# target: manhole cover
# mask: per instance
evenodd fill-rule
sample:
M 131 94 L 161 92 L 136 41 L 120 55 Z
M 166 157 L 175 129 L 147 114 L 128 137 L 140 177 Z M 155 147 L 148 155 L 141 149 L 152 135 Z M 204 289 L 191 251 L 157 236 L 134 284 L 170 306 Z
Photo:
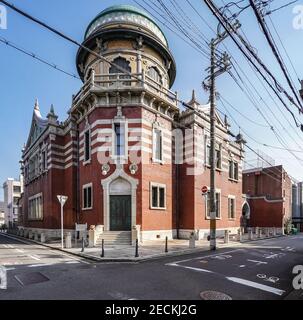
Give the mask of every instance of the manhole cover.
M 226 294 L 220 292 L 214 291 L 205 291 L 200 293 L 200 296 L 202 300 L 232 300 L 232 298 Z
M 41 273 L 37 272 L 33 272 L 35 273 L 27 273 L 23 274 L 15 275 L 15 279 L 23 286 L 45 282 L 50 280 L 49 279 Z

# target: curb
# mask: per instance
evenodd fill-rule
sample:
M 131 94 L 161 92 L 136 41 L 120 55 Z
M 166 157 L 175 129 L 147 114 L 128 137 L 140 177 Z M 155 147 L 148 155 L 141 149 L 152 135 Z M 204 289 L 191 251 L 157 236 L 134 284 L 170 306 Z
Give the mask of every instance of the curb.
M 166 253 L 162 253 L 153 255 L 147 257 L 131 258 L 103 258 L 79 252 L 79 253 L 69 251 L 64 249 L 53 247 L 53 246 L 30 239 L 24 238 L 16 235 L 4 233 L 0 233 L 1 234 L 9 238 L 14 238 L 28 244 L 32 243 L 38 245 L 69 254 L 71 255 L 89 260 L 93 262 L 104 263 L 139 263 L 156 260 L 163 258 L 175 257 L 179 256 L 192 254 L 194 253 L 205 252 L 209 251 L 209 248 L 186 249 L 182 251 L 174 251 Z M 247 240 L 240 242 L 231 242 L 227 244 L 224 244 L 217 249 L 232 248 L 230 247 L 240 246 L 243 244 L 279 238 L 288 236 L 286 235 L 277 235 L 279 236 L 259 239 Z

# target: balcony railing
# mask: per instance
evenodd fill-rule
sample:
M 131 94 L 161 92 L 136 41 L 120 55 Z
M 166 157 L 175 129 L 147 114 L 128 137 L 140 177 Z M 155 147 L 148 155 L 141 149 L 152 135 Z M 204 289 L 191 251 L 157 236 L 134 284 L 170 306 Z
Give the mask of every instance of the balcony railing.
M 177 109 L 178 103 L 178 97 L 177 92 L 173 92 L 157 82 L 143 72 L 144 73 L 135 73 L 130 75 L 126 74 L 95 74 L 93 71 L 90 78 L 86 81 L 81 89 L 77 94 L 73 96 L 73 108 L 75 108 L 90 91 L 112 91 L 124 89 L 143 89 L 152 93 L 160 99 L 170 104 L 175 106 Z

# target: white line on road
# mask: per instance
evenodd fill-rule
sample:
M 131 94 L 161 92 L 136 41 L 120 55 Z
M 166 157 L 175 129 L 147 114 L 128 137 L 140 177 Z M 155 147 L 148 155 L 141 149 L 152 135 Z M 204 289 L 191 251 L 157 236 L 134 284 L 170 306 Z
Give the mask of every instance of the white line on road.
M 191 267 L 180 265 L 179 265 L 176 263 L 169 263 L 171 264 L 166 264 L 167 266 L 171 266 L 183 268 L 192 270 L 200 272 L 213 273 L 212 271 L 206 269 L 198 268 Z
M 255 263 L 258 265 L 265 264 L 269 264 L 267 262 L 259 261 L 255 260 L 247 259 L 247 261 Z
M 214 254 L 206 256 L 202 256 L 194 258 L 187 259 L 185 260 L 177 261 L 174 263 L 181 263 L 190 261 L 194 260 L 203 259 L 216 256 L 225 255 L 231 253 L 240 251 L 244 251 L 244 249 L 237 249 L 233 250 L 221 253 L 222 254 Z
M 28 268 L 32 268 L 41 267 L 51 266 L 55 264 L 49 263 L 51 264 L 37 264 L 29 265 Z
M 81 262 L 77 261 L 73 260 L 75 261 L 70 261 L 64 262 L 67 264 L 78 264 Z
M 281 296 L 285 293 L 285 291 L 272 287 L 255 282 L 239 278 L 233 277 L 227 277 L 226 279 L 233 282 L 251 287 L 265 291 Z
M 24 253 L 25 251 L 21 249 L 15 249 L 16 251 L 20 253 Z
M 40 261 L 41 259 L 34 255 L 29 255 L 27 256 L 35 260 Z

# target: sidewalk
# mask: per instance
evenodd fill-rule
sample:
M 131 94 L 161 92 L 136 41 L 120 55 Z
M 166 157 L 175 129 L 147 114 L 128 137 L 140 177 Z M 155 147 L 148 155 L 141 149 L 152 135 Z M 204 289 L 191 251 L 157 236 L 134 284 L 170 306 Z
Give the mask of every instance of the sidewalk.
M 189 248 L 189 240 L 168 240 L 168 253 L 165 252 L 165 241 L 163 240 L 147 241 L 140 245 L 138 250 L 139 256 L 137 259 L 135 256 L 135 246 L 105 246 L 105 254 L 103 258 L 101 256 L 101 247 L 95 247 L 91 248 L 85 247 L 84 252 L 82 252 L 80 241 L 78 241 L 78 246 L 71 249 L 61 249 L 61 242 L 59 241 L 48 243 L 43 243 L 25 238 L 12 234 L 5 233 L 4 235 L 22 240 L 27 243 L 31 243 L 40 245 L 88 259 L 97 262 L 139 262 L 166 257 L 177 256 L 199 252 L 204 252 L 209 250 L 209 241 L 203 240 L 196 241 L 196 245 L 194 249 Z M 229 243 L 225 244 L 222 238 L 217 239 L 217 244 L 218 248 L 222 248 L 240 246 L 245 243 L 250 243 L 259 240 L 265 240 L 271 238 L 265 238 L 250 240 L 248 240 L 248 237 L 244 236 L 241 242 L 232 239 Z M 73 241 L 73 246 L 76 246 Z

